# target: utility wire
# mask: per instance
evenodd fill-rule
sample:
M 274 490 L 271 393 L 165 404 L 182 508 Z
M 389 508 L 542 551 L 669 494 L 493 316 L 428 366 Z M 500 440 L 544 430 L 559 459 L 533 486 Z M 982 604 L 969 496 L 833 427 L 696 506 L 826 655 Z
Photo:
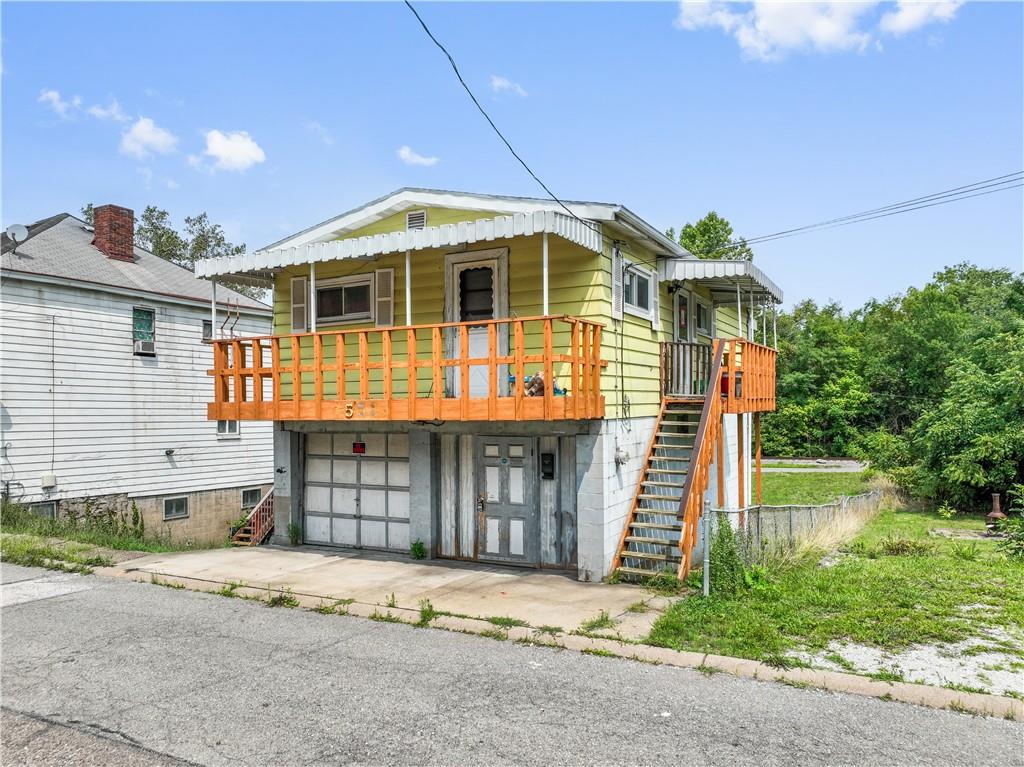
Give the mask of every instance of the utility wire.
M 781 231 L 773 234 L 747 239 L 748 243 L 761 241 L 778 236 L 823 226 L 911 205 L 916 203 L 927 202 L 942 198 L 955 196 L 991 187 L 998 186 L 1024 180 L 1024 170 L 1019 172 L 977 182 L 952 189 L 888 205 L 809 225 Z
M 1010 189 L 1018 188 L 1024 184 L 1018 183 L 1024 181 L 1024 170 L 1004 175 L 920 197 L 804 226 L 747 239 L 736 240 L 725 244 L 715 251 L 727 251 L 747 245 L 757 244 L 807 233 L 861 222 L 972 198 Z
M 720 250 L 728 250 L 794 236 L 804 233 L 853 224 L 994 193 L 1024 186 L 1016 182 L 1024 180 L 1024 170 L 966 185 L 824 221 L 753 238 L 726 243 Z M 432 42 L 446 57 L 460 84 L 483 117 L 511 154 L 546 193 L 557 204 L 570 216 L 605 239 L 609 239 L 600 228 L 576 215 L 541 179 L 530 167 L 514 148 L 481 104 L 463 77 L 453 56 L 432 32 L 410 1 L 404 0 L 405 5 L 409 9 Z
M 434 35 L 409 0 L 405 0 L 405 4 L 413 14 L 425 32 L 437 48 L 441 50 L 447 58 L 458 80 L 476 107 L 513 156 L 536 182 L 540 185 L 550 198 L 569 214 L 573 218 L 599 235 L 603 235 L 601 229 L 590 222 L 579 217 L 559 198 L 550 189 L 537 175 L 516 151 L 483 107 L 464 79 L 453 57 L 441 42 Z

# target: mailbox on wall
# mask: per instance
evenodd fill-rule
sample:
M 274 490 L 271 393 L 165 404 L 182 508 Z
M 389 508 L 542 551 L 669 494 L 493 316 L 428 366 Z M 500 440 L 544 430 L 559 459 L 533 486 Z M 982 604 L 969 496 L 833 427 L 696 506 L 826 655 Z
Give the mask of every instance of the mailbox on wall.
M 540 470 L 542 479 L 551 480 L 555 478 L 555 457 L 554 453 L 540 453 Z

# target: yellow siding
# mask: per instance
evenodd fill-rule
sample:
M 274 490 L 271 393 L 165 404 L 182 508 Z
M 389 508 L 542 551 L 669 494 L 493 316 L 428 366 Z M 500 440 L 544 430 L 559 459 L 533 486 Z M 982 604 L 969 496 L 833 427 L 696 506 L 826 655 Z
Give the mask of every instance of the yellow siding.
M 607 317 L 610 312 L 610 293 L 604 286 L 600 255 L 555 237 L 549 237 L 549 312 L 589 318 Z M 538 235 L 509 241 L 509 298 L 510 316 L 526 317 L 542 315 L 542 238 Z M 412 325 L 424 325 L 444 322 L 444 249 L 415 251 L 411 255 Z M 338 277 L 372 273 L 377 269 L 391 268 L 395 269 L 395 297 L 394 312 L 396 327 L 405 325 L 405 258 L 404 253 L 384 256 L 372 262 L 351 260 L 318 263 L 316 269 L 317 281 Z M 274 293 L 274 334 L 290 334 L 290 278 L 309 275 L 309 265 L 284 269 L 277 277 Z M 525 345 L 527 354 L 540 354 L 543 347 L 542 326 L 537 322 L 526 327 Z M 570 340 L 569 326 L 560 323 L 555 325 L 553 342 L 555 353 L 567 353 Z M 429 334 L 421 331 L 417 337 L 417 357 L 427 360 L 432 352 Z M 425 369 L 418 372 L 417 390 L 418 396 L 427 396 L 432 386 L 431 372 Z M 317 331 L 352 330 L 372 327 L 371 323 L 348 323 L 333 325 L 318 325 Z M 406 355 L 406 339 L 399 333 L 392 345 L 393 357 L 403 360 Z M 402 396 L 408 391 L 404 371 L 396 370 L 394 385 L 395 396 Z M 328 336 L 324 342 L 324 359 L 329 365 L 335 362 L 335 339 Z M 369 351 L 372 358 L 380 354 L 380 334 L 370 335 Z M 358 354 L 358 340 L 353 338 L 346 350 L 346 359 L 354 363 Z M 301 358 L 305 364 L 312 361 L 312 342 L 307 339 L 302 346 Z M 555 366 L 560 385 L 569 386 L 568 366 Z M 381 371 L 373 370 L 370 376 L 372 391 L 381 392 Z M 330 373 L 325 380 L 325 393 L 334 397 L 336 383 L 334 375 Z M 354 395 L 359 388 L 350 375 L 346 391 Z M 283 348 L 282 363 L 287 366 L 292 358 L 290 348 Z M 484 250 L 501 245 L 488 243 Z M 538 372 L 528 365 L 527 374 Z M 313 394 L 308 382 L 304 391 Z
M 426 210 L 427 214 L 426 219 L 427 226 L 438 226 L 482 219 L 493 218 L 498 215 L 503 215 L 499 212 L 433 207 L 423 208 L 411 207 L 406 210 L 391 215 L 376 222 L 347 233 L 338 239 L 349 239 L 398 231 L 404 231 L 406 227 L 406 213 L 419 210 Z
M 660 408 L 660 342 L 674 339 L 673 299 L 666 282 L 659 285 L 660 330 L 652 329 L 650 321 L 627 313 L 621 323 L 611 319 L 611 243 L 606 240 L 604 253 L 598 254 L 551 235 L 549 239 L 549 313 L 582 317 L 603 323 L 602 356 L 608 363 L 601 375 L 607 418 L 654 416 Z M 542 236 L 536 235 L 492 243 L 479 243 L 476 250 L 509 247 L 509 301 L 510 317 L 536 316 L 542 314 Z M 445 249 L 415 251 L 411 255 L 412 325 L 425 325 L 444 322 Z M 381 257 L 373 261 L 349 260 L 317 263 L 317 280 L 371 273 L 381 268 L 394 268 L 394 314 L 396 326 L 405 326 L 405 255 L 401 253 Z M 274 334 L 290 334 L 290 277 L 309 276 L 309 265 L 287 268 L 278 275 L 274 293 Z M 501 213 L 442 208 L 427 208 L 427 225 L 438 225 L 487 218 Z M 405 210 L 345 235 L 347 239 L 405 229 Z M 656 271 L 656 255 L 632 240 L 620 244 L 626 260 Z M 715 310 L 717 337 L 737 336 L 736 309 L 724 306 Z M 527 327 L 526 354 L 542 352 L 542 329 L 540 323 Z M 570 336 L 568 325 L 555 324 L 554 352 L 567 353 Z M 429 396 L 434 386 L 430 369 L 421 369 L 416 377 L 417 396 Z M 432 351 L 429 332 L 418 333 L 416 353 L 420 360 L 429 359 Z M 408 381 L 404 370 L 394 370 L 393 392 L 398 398 L 406 395 Z M 396 333 L 391 350 L 396 360 L 406 360 L 406 333 Z M 324 362 L 335 363 L 336 337 L 324 338 Z M 373 327 L 367 323 L 319 326 L 318 331 L 352 330 Z M 380 333 L 369 334 L 370 359 L 379 358 L 382 343 Z M 381 370 L 370 371 L 371 392 L 378 396 L 383 388 Z M 353 364 L 358 358 L 358 338 L 349 339 L 344 357 Z M 313 362 L 312 340 L 306 338 L 300 349 L 305 364 Z M 568 366 L 556 366 L 555 372 L 562 387 L 570 386 Z M 358 396 L 358 378 L 350 372 L 345 390 L 348 396 Z M 336 383 L 334 374 L 326 374 L 325 395 L 335 397 Z M 282 365 L 290 365 L 291 351 L 287 344 L 282 350 Z M 710 300 L 708 289 L 698 286 L 695 292 Z M 311 397 L 313 384 L 306 382 L 304 393 Z M 533 374 L 540 366 L 528 366 L 527 375 Z M 700 335 L 698 341 L 710 343 L 710 337 Z M 291 396 L 286 384 L 283 396 Z

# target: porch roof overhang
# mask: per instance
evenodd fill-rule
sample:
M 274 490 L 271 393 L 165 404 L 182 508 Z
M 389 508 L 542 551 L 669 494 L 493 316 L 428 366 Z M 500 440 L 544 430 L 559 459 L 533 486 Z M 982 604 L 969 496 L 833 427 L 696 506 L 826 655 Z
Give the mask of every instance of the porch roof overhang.
M 703 285 L 710 288 L 712 294 L 729 294 L 728 300 L 732 300 L 738 285 L 744 297 L 752 293 L 758 301 L 772 301 L 781 303 L 783 299 L 782 290 L 757 267 L 748 261 L 707 260 L 670 258 L 672 259 L 659 259 L 660 278 L 666 281 L 698 281 Z
M 538 211 L 533 213 L 519 213 L 457 223 L 355 238 L 303 244 L 292 247 L 266 249 L 238 255 L 196 261 L 195 276 L 211 279 L 220 277 L 243 278 L 253 282 L 271 284 L 276 271 L 290 266 L 335 260 L 354 259 L 372 259 L 387 254 L 436 248 L 452 247 L 544 233 L 552 234 L 598 253 L 602 252 L 603 237 L 601 223 L 585 221 L 553 211 Z

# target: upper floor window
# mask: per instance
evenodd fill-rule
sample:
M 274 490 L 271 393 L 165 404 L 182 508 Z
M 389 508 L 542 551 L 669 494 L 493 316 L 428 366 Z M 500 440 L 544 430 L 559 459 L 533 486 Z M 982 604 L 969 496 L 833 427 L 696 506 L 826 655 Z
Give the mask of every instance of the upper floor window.
M 651 310 L 651 294 L 653 281 L 650 272 L 635 266 L 631 265 L 626 268 L 624 276 L 623 293 L 624 303 L 626 311 L 645 317 L 649 317 Z
M 373 275 L 361 275 L 356 277 L 339 278 L 316 283 L 316 318 L 318 323 L 342 322 L 372 319 Z
M 155 310 L 148 308 L 134 307 L 132 317 L 133 351 L 134 355 L 149 356 L 154 356 L 156 352 L 155 341 Z
M 705 301 L 695 296 L 695 324 L 696 330 L 699 334 L 709 336 L 713 335 L 713 313 L 712 306 Z

